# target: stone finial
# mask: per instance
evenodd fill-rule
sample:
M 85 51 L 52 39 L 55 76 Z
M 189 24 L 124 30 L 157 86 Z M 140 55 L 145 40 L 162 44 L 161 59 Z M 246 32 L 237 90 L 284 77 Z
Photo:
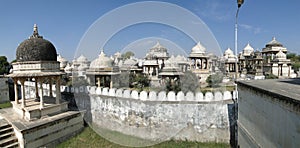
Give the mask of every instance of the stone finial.
M 42 38 L 44 37 L 40 36 L 38 32 L 38 28 L 37 24 L 34 24 L 33 31 L 33 35 L 29 38 Z
M 37 24 L 34 24 L 33 32 L 34 30 L 33 34 L 35 35 L 38 35 L 38 29 Z

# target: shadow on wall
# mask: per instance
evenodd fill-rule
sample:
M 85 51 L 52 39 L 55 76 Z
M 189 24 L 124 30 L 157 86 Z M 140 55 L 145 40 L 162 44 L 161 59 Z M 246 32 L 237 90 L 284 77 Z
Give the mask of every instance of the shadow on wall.
M 14 87 L 14 83 L 12 79 L 10 77 L 8 80 L 9 95 L 9 100 L 11 101 L 15 101 L 15 96 Z M 22 86 L 18 85 L 18 98 L 20 101 L 21 97 L 21 87 Z
M 62 95 L 63 94 L 62 98 L 69 102 L 68 106 L 70 110 L 75 110 L 80 111 L 82 112 L 85 124 L 89 124 L 90 125 L 92 124 L 92 120 L 91 107 L 90 97 L 88 93 L 76 93 L 66 92 L 66 90 L 61 90 L 63 91 Z M 85 85 L 84 87 L 86 87 Z
M 230 143 L 231 147 L 236 147 L 235 144 L 237 139 L 235 138 L 237 138 L 236 133 L 237 128 L 236 123 L 238 121 L 234 120 L 236 119 L 235 117 L 236 113 L 233 111 L 235 111 L 234 106 L 235 108 L 235 104 L 229 104 L 227 105 L 228 113 L 229 124 L 230 132 Z
M 280 80 L 280 82 L 282 82 L 296 85 L 300 85 L 300 78 L 294 78 L 292 79 Z

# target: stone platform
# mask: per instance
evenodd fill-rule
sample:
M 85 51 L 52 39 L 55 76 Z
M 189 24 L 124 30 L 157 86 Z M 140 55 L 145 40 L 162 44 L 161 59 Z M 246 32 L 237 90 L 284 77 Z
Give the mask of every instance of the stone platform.
M 43 117 L 44 116 L 46 116 L 63 112 L 67 110 L 68 110 L 68 102 L 64 101 L 65 100 L 60 100 L 60 103 L 58 104 L 55 103 L 55 98 L 51 97 L 44 96 L 44 107 L 42 108 L 40 108 L 40 102 L 35 99 L 31 98 L 32 99 L 26 99 L 26 107 L 24 108 L 21 107 L 21 102 L 18 104 L 14 103 L 16 102 L 11 102 L 13 106 L 14 111 L 26 120 L 30 121 L 39 119 Z
M 20 147 L 31 147 L 29 148 L 48 146 L 52 147 L 77 134 L 83 129 L 83 121 L 82 114 L 77 111 L 67 111 L 63 112 L 53 115 L 48 115 L 36 120 L 30 121 L 23 119 L 19 114 L 15 112 L 15 109 L 12 108 L 0 109 L 0 117 L 3 118 L 11 124 L 14 129 L 15 134 L 18 139 Z

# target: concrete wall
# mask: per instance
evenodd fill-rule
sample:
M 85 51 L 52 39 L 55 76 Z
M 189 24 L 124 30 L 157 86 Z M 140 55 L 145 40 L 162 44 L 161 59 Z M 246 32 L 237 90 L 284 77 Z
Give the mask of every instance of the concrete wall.
M 135 100 L 130 100 L 122 98 L 96 95 L 92 95 L 90 98 L 91 107 L 92 123 L 99 125 L 100 127 L 116 131 L 141 138 L 155 141 L 158 140 L 164 140 L 170 138 L 182 140 L 198 141 L 205 142 L 209 141 L 229 143 L 230 134 L 229 131 L 229 122 L 228 107 L 226 102 L 210 103 L 182 102 L 170 102 L 168 101 L 158 102 Z
M 152 91 L 148 92 L 144 91 L 140 92 L 133 90 L 119 89 L 111 88 L 113 89 L 87 86 L 75 87 L 68 87 L 62 86 L 61 88 L 63 93 L 67 93 L 74 94 L 77 107 L 81 110 L 86 111 L 85 117 L 85 121 L 91 124 L 99 126 L 102 128 L 120 132 L 127 135 L 155 141 L 163 141 L 170 138 L 184 140 L 207 142 L 209 141 L 230 143 L 230 126 L 232 122 L 232 98 L 235 93 L 227 91 L 221 92 L 207 92 L 204 94 L 200 92 L 194 93 L 190 92 L 186 93 L 180 92 L 176 93 L 171 91 L 167 93 L 166 91 L 156 92 Z M 26 87 L 30 93 L 34 96 L 33 84 L 28 82 Z M 49 86 L 45 86 L 46 92 Z M 103 136 L 107 138 L 104 134 Z
M 300 104 L 283 98 L 279 95 L 267 93 L 265 91 L 244 85 L 240 83 L 238 86 L 239 98 L 238 109 L 238 144 L 242 147 L 299 147 L 300 143 Z

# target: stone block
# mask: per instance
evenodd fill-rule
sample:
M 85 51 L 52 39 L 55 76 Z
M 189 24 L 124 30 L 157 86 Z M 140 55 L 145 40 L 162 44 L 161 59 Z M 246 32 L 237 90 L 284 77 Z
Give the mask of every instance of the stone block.
M 108 87 L 104 87 L 106 88 L 103 88 L 102 93 L 102 95 L 104 95 L 108 96 L 109 92 L 109 88 Z
M 135 90 L 134 89 L 131 93 L 131 98 L 135 99 L 139 99 L 139 93 Z
M 232 99 L 232 95 L 230 91 L 225 91 L 223 96 L 223 100 L 231 100 Z
M 123 89 L 117 89 L 116 93 L 116 97 L 123 97 Z
M 70 92 L 70 88 L 66 86 L 64 90 L 61 91 L 63 92 Z
M 150 91 L 149 94 L 149 100 L 154 101 L 152 100 L 157 100 L 157 93 L 154 91 Z
M 223 100 L 223 94 L 220 92 L 218 91 L 214 93 L 214 99 L 215 101 L 219 101 Z
M 205 95 L 204 101 L 212 101 L 214 97 L 212 92 L 206 92 Z
M 84 92 L 84 86 L 80 86 L 79 88 L 79 92 L 82 93 Z
M 203 93 L 201 92 L 197 92 L 195 96 L 195 100 L 198 101 L 203 101 Z
M 92 86 L 89 91 L 90 94 L 96 94 L 96 91 L 97 87 L 96 86 Z
M 107 95 L 112 96 L 116 96 L 116 89 L 115 88 L 111 88 L 110 90 L 109 88 L 109 94 Z
M 238 95 L 238 92 L 237 91 L 233 91 L 233 99 L 236 99 Z
M 166 101 L 166 92 L 164 91 L 162 91 L 158 93 L 158 99 L 156 100 L 162 101 Z
M 124 90 L 123 95 L 124 98 L 131 98 L 131 90 Z
M 142 91 L 141 93 L 140 91 L 140 99 L 144 101 L 144 100 L 148 100 L 148 93 L 146 91 Z
M 186 93 L 185 100 L 190 101 L 194 101 L 194 93 L 190 91 L 189 91 Z
M 66 86 L 60 86 L 61 90 L 61 92 L 65 92 L 65 90 Z
M 73 89 L 75 90 L 74 91 L 75 93 L 79 93 L 79 88 L 77 87 Z
M 184 96 L 185 97 L 183 92 L 181 91 L 180 90 L 177 94 L 177 98 L 176 99 L 177 101 L 181 101 L 184 100 Z
M 85 93 L 87 93 L 88 95 L 90 88 L 91 90 L 91 86 L 85 86 L 84 89 L 85 89 Z
M 171 92 L 168 92 L 167 96 L 167 100 L 170 101 L 176 101 L 176 96 L 174 91 L 169 91 Z
M 96 89 L 96 93 L 97 95 L 101 95 L 102 94 L 101 87 L 97 87 Z

